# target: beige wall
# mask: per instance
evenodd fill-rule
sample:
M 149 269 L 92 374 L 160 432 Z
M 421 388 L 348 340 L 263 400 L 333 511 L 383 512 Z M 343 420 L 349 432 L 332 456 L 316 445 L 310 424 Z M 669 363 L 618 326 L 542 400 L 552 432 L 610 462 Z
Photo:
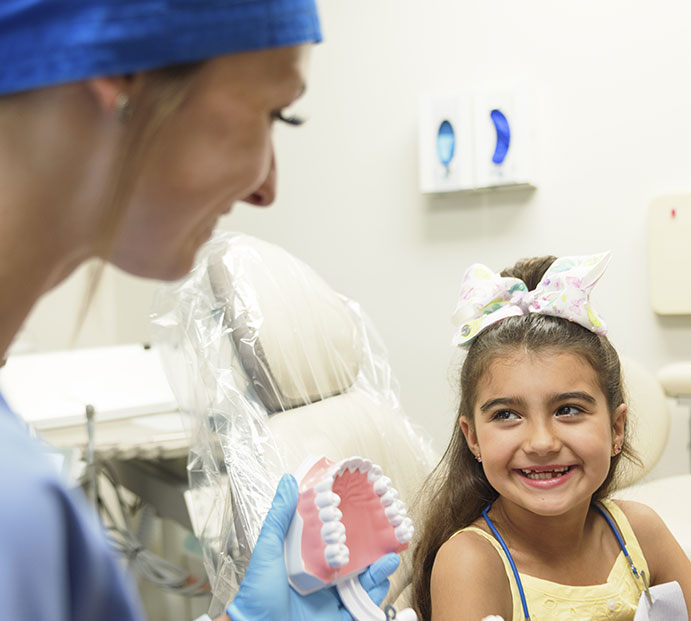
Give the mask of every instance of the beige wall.
M 546 253 L 571 254 L 613 249 L 615 258 L 593 297 L 597 307 L 608 321 L 615 346 L 653 371 L 663 364 L 691 356 L 691 318 L 661 319 L 650 310 L 647 279 L 646 212 L 652 197 L 667 192 L 691 192 L 691 85 L 689 81 L 691 5 L 685 1 L 585 0 L 574 4 L 544 0 L 482 2 L 478 0 L 322 0 L 325 43 L 314 49 L 308 94 L 296 110 L 311 118 L 305 128 L 277 128 L 281 196 L 269 212 L 240 205 L 221 224 L 279 243 L 314 266 L 339 291 L 359 301 L 377 325 L 388 347 L 406 410 L 433 433 L 439 448 L 445 443 L 453 416 L 455 379 L 448 371 L 452 327 L 449 320 L 462 272 L 470 262 L 481 261 L 499 269 L 522 256 Z M 417 96 L 424 91 L 513 84 L 526 79 L 540 85 L 538 192 L 428 197 L 417 192 Z M 84 333 L 81 344 L 147 339 L 146 313 L 152 286 L 111 272 L 95 308 L 98 327 Z M 54 295 L 61 312 L 36 314 L 28 326 L 39 346 L 54 347 L 70 332 L 77 287 L 70 283 Z M 679 265 L 681 283 L 688 268 Z

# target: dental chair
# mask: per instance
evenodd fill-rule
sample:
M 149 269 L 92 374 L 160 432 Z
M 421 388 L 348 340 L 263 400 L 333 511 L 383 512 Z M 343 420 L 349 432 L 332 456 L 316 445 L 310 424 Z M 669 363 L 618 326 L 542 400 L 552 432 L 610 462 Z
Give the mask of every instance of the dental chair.
M 691 394 L 691 363 L 675 363 L 662 368 L 656 377 L 630 359 L 622 357 L 623 374 L 629 397 L 629 419 L 633 429 L 632 443 L 642 461 L 643 467 L 631 467 L 620 482 L 615 496 L 622 499 L 634 500 L 648 505 L 660 515 L 687 555 L 691 560 L 691 473 L 652 479 L 648 476 L 658 462 L 666 447 L 670 428 L 669 399 L 687 399 Z
M 276 246 L 245 235 L 224 233 L 206 244 L 190 277 L 163 291 L 155 302 L 154 333 L 171 384 L 181 408 L 197 420 L 188 466 L 190 489 L 185 496 L 196 536 L 201 542 L 213 594 L 209 615 L 217 616 L 237 591 L 279 478 L 283 472 L 295 472 L 306 458 L 323 456 L 335 461 L 358 455 L 380 465 L 409 509 L 417 490 L 434 465 L 436 457 L 423 431 L 414 428 L 399 406 L 395 384 L 384 349 L 357 304 L 335 293 L 311 268 Z M 409 563 L 392 577 L 389 601 L 393 601 L 408 582 Z

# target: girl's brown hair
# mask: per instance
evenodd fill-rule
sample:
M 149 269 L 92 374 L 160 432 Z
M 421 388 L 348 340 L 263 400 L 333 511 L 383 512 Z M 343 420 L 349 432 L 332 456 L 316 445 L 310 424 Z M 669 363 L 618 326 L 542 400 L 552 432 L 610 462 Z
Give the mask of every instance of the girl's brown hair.
M 548 350 L 566 351 L 581 356 L 595 371 L 611 415 L 625 400 L 619 357 L 608 339 L 566 319 L 531 313 L 525 315 L 503 319 L 482 331 L 470 345 L 460 373 L 460 402 L 457 419 L 450 442 L 440 462 L 425 483 L 416 504 L 425 507 L 426 519 L 413 556 L 413 601 L 421 620 L 431 619 L 430 581 L 433 565 L 439 548 L 454 532 L 471 524 L 479 517 L 485 507 L 499 496 L 486 478 L 481 464 L 476 461 L 466 442 L 460 426 L 460 417 L 466 417 L 473 425 L 473 412 L 478 382 L 496 357 L 518 350 L 537 352 Z M 500 275 L 521 278 L 530 290 L 534 289 L 556 257 L 547 256 L 522 260 L 513 267 L 503 271 Z M 617 468 L 623 456 L 636 463 L 637 459 L 626 437 L 620 453 L 613 457 L 607 477 L 593 496 L 593 500 L 602 499 L 613 490 Z

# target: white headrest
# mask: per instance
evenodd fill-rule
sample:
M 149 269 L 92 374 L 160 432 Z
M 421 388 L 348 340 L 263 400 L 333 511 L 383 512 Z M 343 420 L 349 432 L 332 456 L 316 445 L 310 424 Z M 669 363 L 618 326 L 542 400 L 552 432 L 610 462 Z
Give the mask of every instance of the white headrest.
M 632 484 L 649 472 L 657 463 L 666 445 L 670 426 L 668 406 L 665 395 L 659 382 L 654 375 L 632 360 L 621 356 L 623 378 L 629 398 L 628 426 L 632 429 L 631 439 L 633 447 L 637 452 L 643 464 L 643 468 L 632 467 L 622 479 L 620 487 Z
M 691 361 L 684 361 L 667 365 L 658 371 L 658 378 L 666 394 L 671 397 L 678 397 L 691 396 Z
M 220 256 L 209 263 L 210 282 L 218 299 L 228 300 L 227 314 L 231 323 L 232 336 L 246 370 L 259 397 L 270 413 L 311 403 L 342 392 L 351 386 L 358 372 L 363 344 L 344 300 L 337 294 L 308 266 L 279 247 L 255 238 L 240 235 L 233 238 Z

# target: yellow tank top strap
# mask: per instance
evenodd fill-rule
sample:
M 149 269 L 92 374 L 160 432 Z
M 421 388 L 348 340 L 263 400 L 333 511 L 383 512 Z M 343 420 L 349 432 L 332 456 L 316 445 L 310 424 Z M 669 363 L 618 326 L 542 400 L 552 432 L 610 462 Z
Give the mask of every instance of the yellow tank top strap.
M 600 501 L 601 506 L 606 509 L 614 521 L 620 532 L 623 538 L 630 555 L 637 568 L 644 571 L 649 578 L 650 575 L 649 568 L 634 532 L 627 518 L 622 510 L 613 500 L 608 499 L 604 499 Z
M 466 532 L 472 532 L 478 534 L 489 542 L 497 552 L 503 563 L 507 577 L 509 581 L 512 596 L 513 614 L 512 621 L 523 621 L 524 618 L 519 591 L 513 572 L 507 557 L 496 538 L 492 535 L 475 526 L 469 526 L 455 532 L 449 539 L 449 540 L 461 533 Z

